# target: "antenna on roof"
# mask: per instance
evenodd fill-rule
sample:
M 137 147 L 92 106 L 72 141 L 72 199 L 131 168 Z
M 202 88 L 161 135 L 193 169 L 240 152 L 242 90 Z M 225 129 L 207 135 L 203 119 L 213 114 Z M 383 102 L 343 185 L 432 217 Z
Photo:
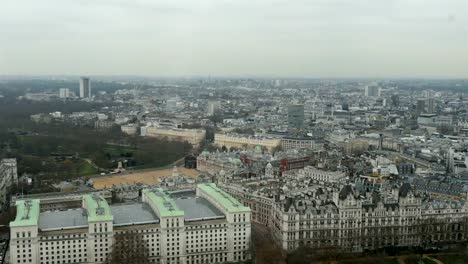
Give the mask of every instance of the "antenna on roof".
M 32 204 L 32 201 L 30 200 L 26 200 L 24 203 L 25 210 L 25 214 L 23 215 L 22 220 L 29 219 L 29 215 Z

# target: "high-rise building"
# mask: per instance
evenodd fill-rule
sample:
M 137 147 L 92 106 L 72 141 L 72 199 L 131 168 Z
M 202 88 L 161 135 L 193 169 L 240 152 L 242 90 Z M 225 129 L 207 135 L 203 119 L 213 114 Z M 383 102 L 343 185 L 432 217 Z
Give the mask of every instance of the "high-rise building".
M 424 113 L 425 111 L 425 106 L 426 108 L 425 103 L 426 103 L 425 100 L 421 99 L 420 99 L 417 101 L 416 110 L 420 115 L 420 113 Z
M 365 96 L 368 97 L 380 97 L 381 93 L 381 88 L 379 86 L 375 85 L 369 85 L 365 87 Z
M 59 91 L 59 97 L 62 98 L 66 98 L 70 97 L 70 90 L 67 88 L 60 88 Z
M 304 118 L 304 105 L 302 104 L 292 104 L 288 106 L 288 128 L 291 130 L 299 130 L 303 128 Z
M 426 112 L 430 114 L 435 113 L 435 99 L 433 98 L 429 98 L 426 103 L 427 103 Z
M 400 103 L 399 95 L 392 95 L 391 98 L 392 106 L 397 107 L 401 104 Z
M 212 116 L 219 112 L 221 109 L 221 103 L 218 101 L 209 101 L 208 104 L 207 114 L 208 116 Z
M 80 82 L 80 98 L 90 98 L 91 96 L 91 87 L 90 78 L 88 77 L 81 77 Z

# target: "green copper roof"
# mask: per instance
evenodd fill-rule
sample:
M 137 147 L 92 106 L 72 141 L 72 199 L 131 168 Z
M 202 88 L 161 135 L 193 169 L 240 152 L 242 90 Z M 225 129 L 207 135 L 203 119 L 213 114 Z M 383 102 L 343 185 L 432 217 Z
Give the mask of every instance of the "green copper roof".
M 16 219 L 12 222 L 10 223 L 10 227 L 33 226 L 39 225 L 38 224 L 39 215 L 40 209 L 40 202 L 37 198 L 33 200 L 21 200 L 16 202 L 16 206 L 17 210 Z
M 237 200 L 222 190 L 217 187 L 214 183 L 206 183 L 204 184 L 200 184 L 199 183 L 198 188 L 202 190 L 220 204 L 224 209 L 230 213 L 249 212 L 250 212 L 250 208 L 245 206 Z
M 262 152 L 262 147 L 258 145 L 256 146 L 255 147 L 255 152 L 258 153 L 262 153 L 263 151 Z
M 178 207 L 172 198 L 165 192 L 160 188 L 153 189 L 146 189 L 142 191 L 151 201 L 158 211 L 159 217 L 173 217 L 184 216 L 184 211 L 178 208 Z
M 113 219 L 110 208 L 106 200 L 101 196 L 94 194 L 92 195 L 84 195 L 83 197 L 87 211 L 88 217 L 88 222 L 108 221 L 112 221 Z

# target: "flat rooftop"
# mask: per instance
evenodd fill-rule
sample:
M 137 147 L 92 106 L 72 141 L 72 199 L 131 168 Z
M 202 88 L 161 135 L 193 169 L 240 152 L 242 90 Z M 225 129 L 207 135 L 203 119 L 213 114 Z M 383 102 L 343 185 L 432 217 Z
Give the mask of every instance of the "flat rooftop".
M 16 206 L 17 210 L 16 217 L 14 221 L 10 223 L 10 227 L 29 226 L 34 226 L 38 224 L 39 213 L 40 209 L 40 202 L 37 198 L 33 200 L 28 200 L 16 201 Z
M 51 231 L 55 230 L 68 229 L 81 228 L 88 227 L 87 215 L 86 210 L 80 208 L 78 209 L 72 209 L 64 211 L 48 211 L 40 213 L 39 218 L 38 228 L 42 231 Z
M 175 217 L 184 216 L 184 211 L 180 209 L 170 196 L 167 192 L 160 188 L 153 189 L 146 189 L 142 192 L 148 197 L 151 204 L 157 208 L 159 217 Z
M 113 217 L 113 222 L 115 226 L 133 225 L 155 223 L 159 223 L 159 219 L 152 209 L 148 204 L 139 202 L 139 203 L 120 204 L 112 205 L 110 206 Z
M 215 201 L 227 211 L 231 213 L 250 212 L 250 208 L 245 206 L 233 197 L 217 187 L 214 183 L 207 183 L 203 184 L 199 184 L 198 187 L 201 191 L 205 192 L 208 196 L 212 197 Z
M 194 192 L 177 193 L 172 197 L 174 201 L 179 208 L 184 211 L 185 215 L 185 221 L 198 221 L 216 219 L 220 219 L 225 218 L 225 215 L 218 209 L 204 198 L 200 197 L 196 197 Z

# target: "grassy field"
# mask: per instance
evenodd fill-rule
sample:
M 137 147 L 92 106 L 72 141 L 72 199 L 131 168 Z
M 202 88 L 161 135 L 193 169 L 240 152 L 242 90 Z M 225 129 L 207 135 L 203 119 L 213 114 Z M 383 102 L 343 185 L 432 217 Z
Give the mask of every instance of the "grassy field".
M 53 158 L 49 157 L 27 156 L 23 156 L 21 160 L 19 160 L 19 165 L 23 170 L 27 171 L 31 170 L 30 173 L 36 173 L 40 174 L 42 179 L 59 179 L 63 180 L 72 179 L 77 177 L 93 175 L 97 174 L 98 170 L 90 164 L 84 160 L 80 159 L 75 159 L 57 160 Z

